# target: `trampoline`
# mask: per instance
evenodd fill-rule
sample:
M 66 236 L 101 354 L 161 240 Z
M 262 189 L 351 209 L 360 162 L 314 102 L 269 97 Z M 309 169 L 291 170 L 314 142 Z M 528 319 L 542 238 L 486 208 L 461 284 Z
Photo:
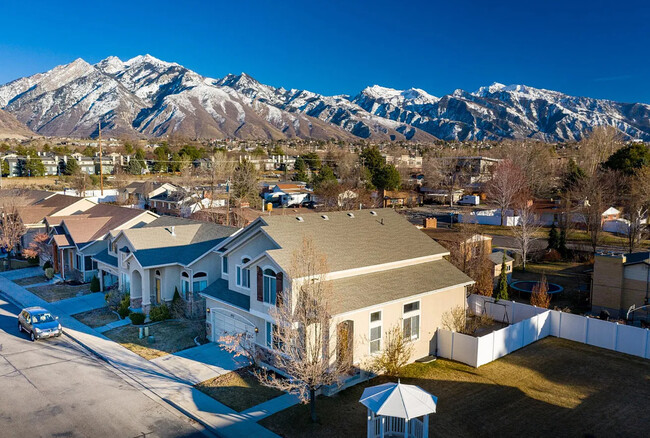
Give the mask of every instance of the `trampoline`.
M 532 293 L 533 288 L 540 282 L 532 281 L 515 281 L 510 284 L 510 287 L 515 290 L 521 292 Z M 547 292 L 549 295 L 559 293 L 563 291 L 563 287 L 557 284 L 548 282 L 548 290 Z

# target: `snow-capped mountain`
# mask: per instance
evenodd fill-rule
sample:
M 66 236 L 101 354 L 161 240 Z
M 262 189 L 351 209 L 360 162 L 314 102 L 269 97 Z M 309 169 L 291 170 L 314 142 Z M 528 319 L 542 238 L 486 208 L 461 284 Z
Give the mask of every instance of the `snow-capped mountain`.
M 557 92 L 520 85 L 491 84 L 472 93 L 460 90 L 438 98 L 420 89 L 396 90 L 376 85 L 365 89 L 353 97 L 345 95 L 326 96 L 305 90 L 278 88 L 263 84 L 244 73 L 217 79 L 205 77 L 178 64 L 162 61 L 148 54 L 123 61 L 113 55 L 92 66 L 80 59 L 66 65 L 0 86 L 0 107 L 38 134 L 68 136 L 95 136 L 99 121 L 103 130 L 111 135 L 148 136 L 179 135 L 208 138 L 277 138 L 302 137 L 318 138 L 433 141 L 437 138 L 448 140 L 531 138 L 547 141 L 577 140 L 596 125 L 616 126 L 626 137 L 650 140 L 650 106 L 571 96 Z

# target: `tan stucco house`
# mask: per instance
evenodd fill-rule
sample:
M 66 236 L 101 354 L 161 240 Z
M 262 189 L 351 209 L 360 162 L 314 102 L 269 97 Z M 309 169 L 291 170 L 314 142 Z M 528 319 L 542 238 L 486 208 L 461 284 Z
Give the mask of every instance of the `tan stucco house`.
M 392 209 L 379 209 L 307 215 L 262 216 L 215 248 L 221 263 L 220 277 L 200 293 L 206 298 L 208 338 L 216 342 L 223 334 L 247 332 L 253 335 L 257 345 L 262 348 L 273 348 L 274 321 L 271 310 L 276 305 L 291 305 L 295 292 L 290 276 L 292 255 L 302 245 L 304 236 L 311 238 L 318 250 L 326 255 L 329 271 L 316 281 L 331 281 L 333 292 L 331 307 L 334 331 L 329 337 L 332 343 L 341 327 L 353 336 L 346 357 L 351 354 L 354 364 L 361 368 L 370 356 L 382 350 L 384 334 L 397 324 L 414 347 L 412 360 L 436 353 L 436 330 L 441 324 L 442 314 L 456 306 L 464 306 L 466 302 L 466 287 L 472 284 L 472 280 L 444 259 L 449 252 L 420 231 Z

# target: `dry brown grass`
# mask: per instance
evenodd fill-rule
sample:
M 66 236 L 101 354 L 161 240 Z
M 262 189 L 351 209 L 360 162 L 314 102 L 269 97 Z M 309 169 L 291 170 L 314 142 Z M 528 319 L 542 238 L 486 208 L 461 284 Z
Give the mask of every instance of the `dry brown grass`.
M 13 280 L 12 281 L 16 284 L 26 287 L 27 286 L 45 282 L 49 280 L 43 275 L 42 276 L 38 276 L 30 277 Z
M 56 284 L 52 285 L 47 285 L 28 288 L 28 290 L 48 302 L 54 302 L 83 295 L 90 294 L 89 284 L 84 284 L 75 286 L 64 284 Z
M 149 333 L 154 336 L 154 343 L 145 338 L 139 340 L 138 335 L 140 326 L 125 326 L 109 330 L 104 335 L 144 358 L 149 360 L 196 346 L 194 339 L 197 336 L 202 336 L 205 331 L 205 321 L 175 320 L 170 320 L 159 323 L 150 326 Z
M 92 328 L 101 327 L 112 322 L 119 320 L 119 317 L 112 311 L 107 307 L 96 309 L 72 315 L 73 317 L 82 323 Z
M 430 436 L 556 436 L 581 437 L 591 434 L 595 436 L 645 436 L 650 425 L 646 402 L 650 397 L 650 361 L 557 338 L 546 338 L 501 359 L 476 369 L 459 363 L 440 359 L 430 364 L 411 364 L 403 369 L 401 382 L 420 386 L 438 397 L 438 412 L 430 417 Z M 366 436 L 366 408 L 358 402 L 364 387 L 385 382 L 386 378 L 377 378 L 372 381 L 350 388 L 330 398 L 322 397 L 316 402 L 321 424 L 310 424 L 308 407 L 304 405 L 295 406 L 263 420 L 261 424 L 286 437 L 299 437 Z
M 250 366 L 200 383 L 195 386 L 199 390 L 236 411 L 240 412 L 276 397 L 283 395 L 282 391 L 261 385 L 256 377 L 251 374 Z

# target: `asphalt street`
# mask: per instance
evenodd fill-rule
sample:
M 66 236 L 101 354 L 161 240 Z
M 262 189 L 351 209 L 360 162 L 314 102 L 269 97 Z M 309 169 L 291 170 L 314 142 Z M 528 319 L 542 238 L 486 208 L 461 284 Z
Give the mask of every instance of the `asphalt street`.
M 59 338 L 31 342 L 26 334 L 18 332 L 16 315 L 21 310 L 0 298 L 0 437 L 176 437 L 203 437 L 201 427 L 164 404 L 149 397 L 140 389 L 123 378 L 107 364 L 91 354 L 65 335 Z

